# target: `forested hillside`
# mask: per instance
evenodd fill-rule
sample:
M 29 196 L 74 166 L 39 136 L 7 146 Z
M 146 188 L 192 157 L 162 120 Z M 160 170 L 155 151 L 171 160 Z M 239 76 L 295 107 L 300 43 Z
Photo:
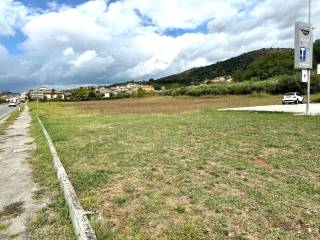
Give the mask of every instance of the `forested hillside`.
M 257 60 L 270 54 L 281 54 L 288 55 L 292 54 L 292 49 L 284 49 L 272 48 L 270 49 L 263 49 L 243 54 L 239 56 L 220 62 L 204 67 L 194 68 L 178 74 L 162 78 L 155 80 L 155 83 L 162 84 L 166 84 L 179 83 L 185 85 L 189 85 L 193 83 L 201 82 L 205 80 L 210 80 L 214 78 L 219 76 L 232 75 L 236 73 L 238 77 L 242 73 L 243 69 L 247 69 L 249 65 L 254 63 Z
M 285 51 L 271 52 L 264 55 L 260 57 L 250 64 L 244 68 L 236 70 L 232 75 L 235 82 L 250 80 L 265 80 L 272 77 L 286 74 L 287 75 L 291 75 L 295 73 L 293 58 L 294 58 L 294 54 L 293 50 L 287 50 Z

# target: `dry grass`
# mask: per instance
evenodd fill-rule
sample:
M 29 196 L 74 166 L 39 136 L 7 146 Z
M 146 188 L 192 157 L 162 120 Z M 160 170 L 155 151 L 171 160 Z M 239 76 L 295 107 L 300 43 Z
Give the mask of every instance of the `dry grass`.
M 0 212 L 0 221 L 2 221 L 12 217 L 16 217 L 20 215 L 24 210 L 23 206 L 23 202 L 17 202 L 12 204 L 11 204 L 5 207 L 3 211 Z
M 257 96 L 229 96 L 207 97 L 196 98 L 190 97 L 161 97 L 141 98 L 125 99 L 106 101 L 77 102 L 69 103 L 65 103 L 64 107 L 74 110 L 81 114 L 124 114 L 139 114 L 162 113 L 172 113 L 208 109 L 214 109 L 231 107 L 248 106 L 275 104 L 280 104 L 281 96 L 263 95 Z

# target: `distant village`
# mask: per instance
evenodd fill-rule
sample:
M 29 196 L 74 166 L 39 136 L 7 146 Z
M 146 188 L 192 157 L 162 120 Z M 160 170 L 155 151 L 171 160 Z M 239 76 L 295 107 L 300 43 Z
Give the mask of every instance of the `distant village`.
M 110 87 L 102 86 L 87 86 L 69 90 L 59 90 L 47 88 L 46 87 L 38 88 L 33 89 L 27 92 L 24 92 L 19 94 L 7 92 L 1 93 L 0 97 L 2 100 L 9 101 L 14 98 L 18 99 L 22 101 L 39 99 L 40 100 L 82 100 L 87 98 L 92 99 L 100 99 L 117 98 L 121 98 L 121 96 L 128 96 L 136 94 L 151 94 L 155 92 L 154 86 L 150 85 L 144 85 L 133 83 L 129 83 L 125 85 L 114 86 Z
M 162 86 L 157 89 L 152 85 L 144 84 L 140 84 L 132 82 L 121 85 L 109 86 L 85 86 L 73 89 L 66 90 L 62 90 L 52 89 L 45 87 L 32 89 L 32 90 L 18 94 L 8 92 L 0 93 L 0 100 L 5 101 L 9 101 L 14 98 L 19 100 L 23 102 L 28 100 L 32 101 L 37 99 L 42 100 L 86 100 L 103 99 L 126 98 L 124 97 L 138 96 L 151 95 L 165 90 L 166 86 Z M 202 85 L 213 84 L 227 82 L 231 82 L 234 80 L 229 76 L 221 76 L 210 80 L 206 80 L 199 84 Z

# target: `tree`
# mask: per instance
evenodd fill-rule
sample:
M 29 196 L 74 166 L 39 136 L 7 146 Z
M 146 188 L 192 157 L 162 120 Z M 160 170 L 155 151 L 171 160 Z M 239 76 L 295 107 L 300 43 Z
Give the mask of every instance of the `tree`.
M 88 94 L 88 98 L 91 99 L 95 99 L 96 97 L 96 93 L 91 89 Z
M 259 80 L 265 80 L 275 76 L 282 75 L 290 75 L 294 74 L 293 55 L 293 51 L 278 51 L 274 52 L 270 52 L 260 57 L 251 63 L 244 69 L 240 69 L 234 72 L 233 77 L 234 81 Z
M 316 40 L 314 43 L 313 50 L 314 62 L 313 60 L 314 64 L 314 68 L 318 65 L 316 64 L 320 64 L 320 39 Z
M 137 96 L 139 97 L 143 97 L 147 94 L 146 93 L 143 89 L 144 88 L 139 87 L 137 92 Z

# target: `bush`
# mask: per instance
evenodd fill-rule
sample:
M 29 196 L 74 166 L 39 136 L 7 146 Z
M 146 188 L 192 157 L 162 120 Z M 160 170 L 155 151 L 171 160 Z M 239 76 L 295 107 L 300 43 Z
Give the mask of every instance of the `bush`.
M 300 82 L 300 73 L 292 76 L 286 75 L 280 76 L 276 79 L 261 81 L 249 81 L 230 83 L 225 83 L 205 85 L 191 86 L 172 89 L 167 90 L 162 93 L 164 95 L 176 96 L 181 95 L 186 95 L 198 97 L 204 95 L 242 95 L 266 93 L 273 94 L 284 94 L 282 93 L 297 91 L 297 92 L 306 93 L 306 88 L 305 84 Z M 320 92 L 320 78 L 318 75 L 312 74 L 311 85 L 311 92 L 314 93 Z
M 277 85 L 277 81 L 261 81 L 257 82 L 247 81 L 246 82 L 234 83 L 226 83 L 206 85 L 192 86 L 174 89 L 168 90 L 164 92 L 165 95 L 169 95 L 173 96 L 184 95 L 195 96 L 195 97 L 203 95 L 243 95 L 255 93 L 267 92 L 271 92 L 271 91 L 275 92 L 277 88 L 275 86 Z
M 279 80 L 278 88 L 277 91 L 270 93 L 278 93 L 293 92 L 295 91 L 303 93 L 304 92 L 304 88 L 303 83 L 301 83 L 299 75 L 291 76 L 286 76 L 288 75 L 284 76 Z

